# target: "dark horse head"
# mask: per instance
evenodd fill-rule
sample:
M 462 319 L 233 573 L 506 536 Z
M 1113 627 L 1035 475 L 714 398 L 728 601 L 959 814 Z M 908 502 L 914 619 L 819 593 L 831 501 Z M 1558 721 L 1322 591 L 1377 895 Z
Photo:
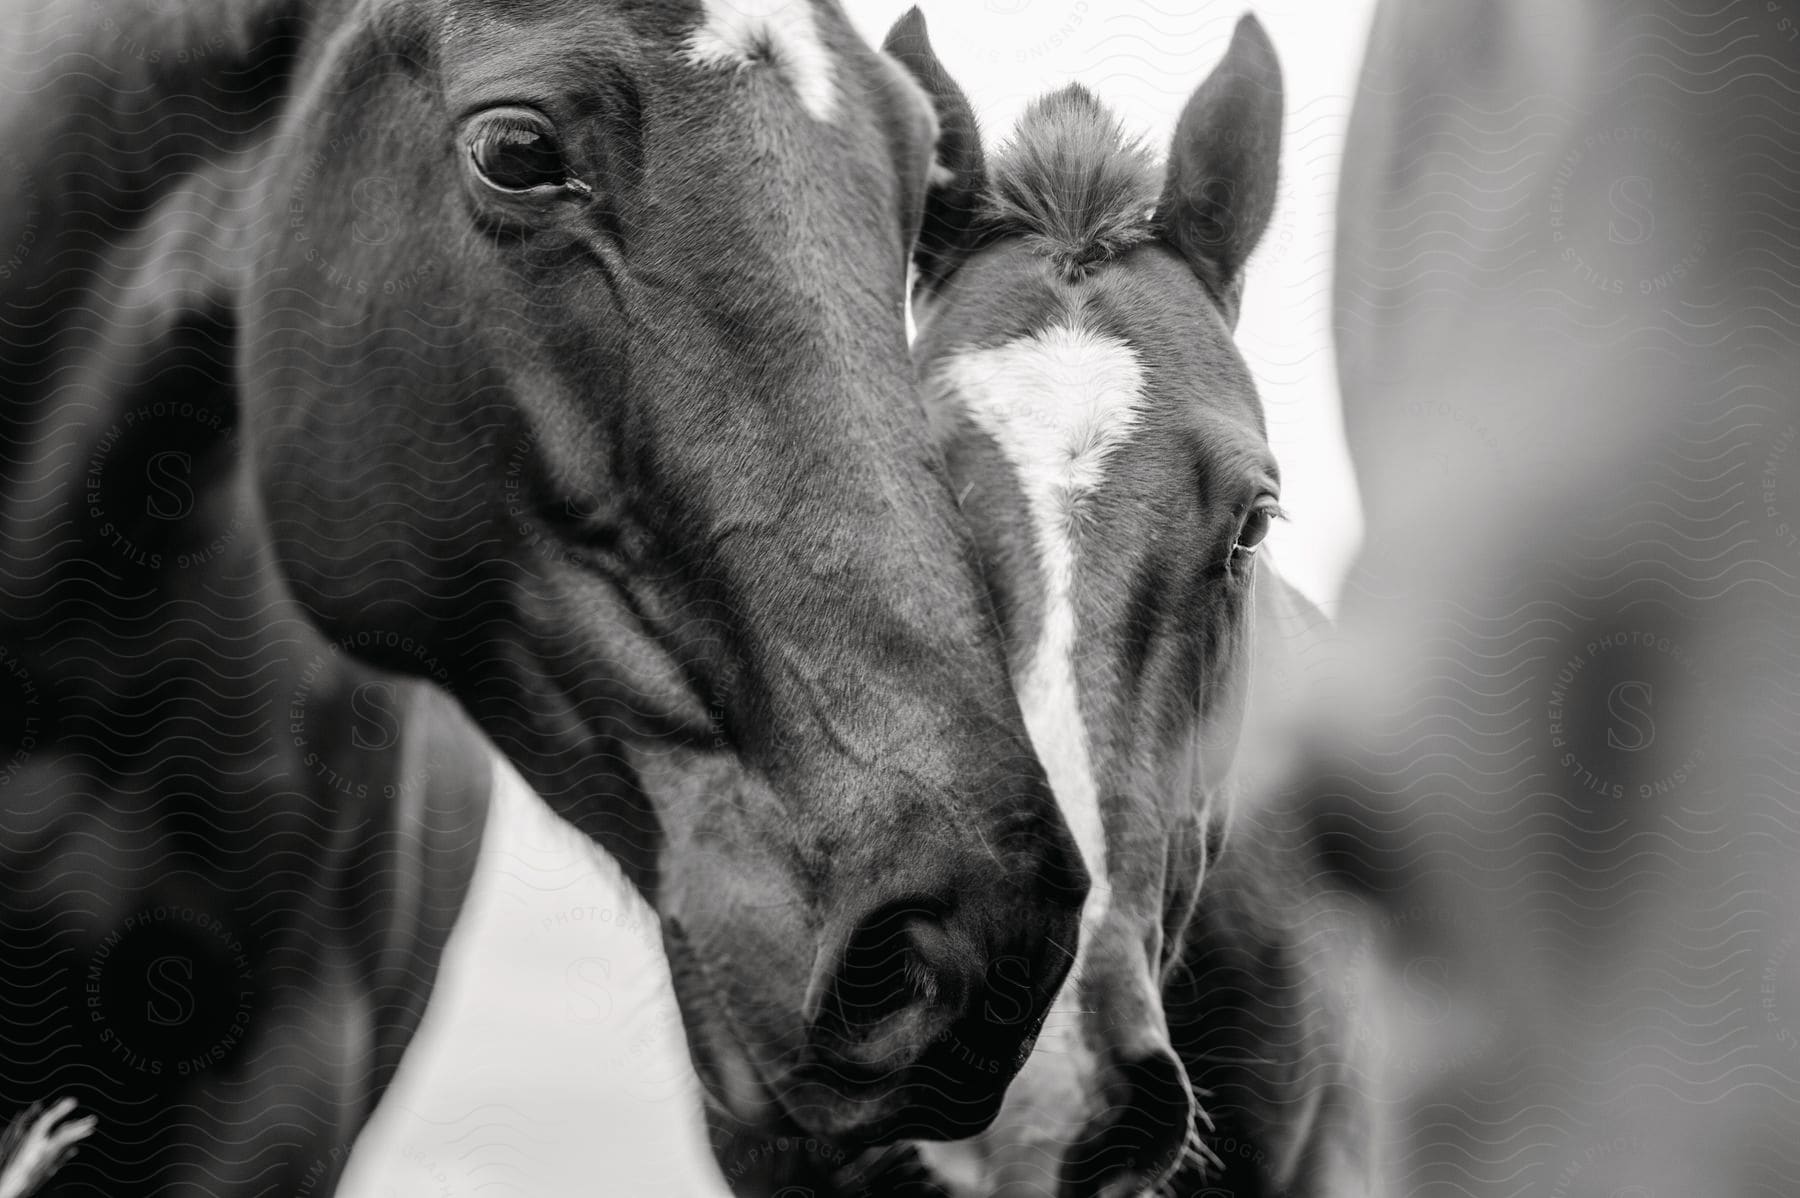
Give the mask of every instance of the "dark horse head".
M 1075 85 L 1036 101 L 990 165 L 966 99 L 935 57 L 915 10 L 886 43 L 934 94 L 944 131 L 918 259 L 919 361 L 954 484 L 972 521 L 1007 636 L 1025 719 L 1092 878 L 1077 966 L 995 1128 L 980 1140 L 926 1153 L 956 1194 L 1135 1194 L 1181 1177 L 1196 1185 L 1206 1173 L 1192 1070 L 1175 1018 L 1180 980 L 1193 972 L 1215 927 L 1228 939 L 1245 931 L 1238 894 L 1201 895 L 1229 811 L 1258 618 L 1292 598 L 1257 554 L 1277 510 L 1279 477 L 1252 377 L 1233 341 L 1245 265 L 1273 209 L 1283 94 L 1274 51 L 1259 24 L 1246 17 L 1223 61 L 1183 110 L 1166 166 L 1135 141 L 1088 91 Z M 1284 1194 L 1294 1177 L 1294 1169 L 1273 1164 L 1267 1174 Z M 1295 1154 L 1271 1139 L 1256 1149 L 1271 1159 Z M 1266 1055 L 1270 1071 L 1286 1071 L 1285 1046 Z M 1276 991 L 1269 969 L 1245 984 Z
M 988 1123 L 1069 965 L 1085 876 L 1027 740 L 971 547 L 912 389 L 902 298 L 936 130 L 931 105 L 903 70 L 862 43 L 835 4 L 802 0 L 315 0 L 206 0 L 154 5 L 114 1 L 62 10 L 44 58 L 86 61 L 111 142 L 87 139 L 77 206 L 89 240 L 170 258 L 138 295 L 157 315 L 132 334 L 228 353 L 227 388 L 187 398 L 225 409 L 244 461 L 222 469 L 287 589 L 328 637 L 374 666 L 440 680 L 554 808 L 609 849 L 659 912 L 695 1062 L 719 1117 L 730 1125 L 858 1143 L 969 1132 Z M 21 111 L 43 124 L 62 119 L 48 101 Z M 173 566 L 138 563 L 156 586 Z
M 900 298 L 932 148 L 932 110 L 902 72 L 862 44 L 835 5 L 794 2 L 439 4 L 361 4 L 327 43 L 276 139 L 243 299 L 245 391 L 276 550 L 302 600 L 336 634 L 404 627 L 454 661 L 450 687 L 548 800 L 613 851 L 659 911 L 696 1063 L 713 1097 L 734 1119 L 853 1139 L 969 1130 L 991 1117 L 1006 1077 L 979 1075 L 956 1054 L 959 1041 L 1017 1054 L 1063 970 L 1082 880 L 1011 703 L 971 553 L 912 396 Z

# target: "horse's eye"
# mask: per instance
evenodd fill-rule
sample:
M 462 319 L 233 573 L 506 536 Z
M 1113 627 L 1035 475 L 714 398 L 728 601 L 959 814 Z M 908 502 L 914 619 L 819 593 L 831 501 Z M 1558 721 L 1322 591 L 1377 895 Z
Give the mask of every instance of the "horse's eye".
M 1265 502 L 1254 506 L 1246 516 L 1232 549 L 1233 558 L 1246 558 L 1254 554 L 1266 538 L 1274 521 L 1279 514 L 1279 509 L 1271 503 Z
M 505 191 L 520 192 L 549 187 L 563 187 L 573 182 L 554 130 L 543 116 L 524 109 L 510 109 L 483 115 L 473 126 L 467 140 L 470 157 L 476 169 L 489 185 Z

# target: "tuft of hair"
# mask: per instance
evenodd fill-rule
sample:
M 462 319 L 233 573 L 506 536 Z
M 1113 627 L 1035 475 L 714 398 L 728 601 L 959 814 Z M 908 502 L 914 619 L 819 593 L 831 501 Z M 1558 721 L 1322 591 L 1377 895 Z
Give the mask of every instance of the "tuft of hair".
M 96 1117 L 69 1118 L 77 1108 L 74 1098 L 63 1098 L 47 1110 L 40 1101 L 19 1114 L 0 1133 L 0 1198 L 29 1198 L 40 1191 L 54 1173 L 74 1155 L 79 1144 L 93 1133 L 97 1125 Z
M 1128 135 L 1119 120 L 1084 86 L 1073 84 L 1034 101 L 996 155 L 980 218 L 985 238 L 1017 235 L 1052 260 L 1065 277 L 1078 278 L 1154 235 L 1154 214 L 1162 189 L 1162 167 L 1140 138 Z

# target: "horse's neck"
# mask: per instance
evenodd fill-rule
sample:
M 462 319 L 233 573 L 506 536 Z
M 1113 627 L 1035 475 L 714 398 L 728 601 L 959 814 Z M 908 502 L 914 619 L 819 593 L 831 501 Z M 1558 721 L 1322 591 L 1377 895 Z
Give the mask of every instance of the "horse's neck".
M 223 1 L 178 8 L 109 0 L 90 8 L 70 3 L 40 11 L 32 69 L 0 110 L 0 162 L 9 159 L 28 201 L 29 252 L 0 275 L 0 312 L 31 312 L 0 344 L 0 371 L 11 391 L 0 419 L 0 439 L 13 446 L 12 484 L 0 489 L 0 564 L 20 584 L 0 621 L 0 640 L 48 651 L 43 633 L 68 617 L 64 597 L 79 592 L 94 610 L 93 637 L 101 644 L 129 642 L 140 620 L 167 604 L 203 605 L 215 622 L 278 623 L 260 530 L 238 495 L 234 230 L 240 228 L 254 130 L 270 124 L 279 108 L 246 73 L 261 61 L 243 49 L 258 14 L 273 14 L 277 5 L 248 0 L 206 35 L 198 17 L 225 12 Z M 177 61 L 195 36 L 216 46 L 211 65 Z M 122 673 L 107 684 L 129 693 L 136 682 Z M 233 73 L 245 83 L 227 105 Z M 148 658 L 142 685 L 154 686 Z M 185 80 L 201 90 L 177 95 Z
M 208 0 L 151 4 L 138 0 L 67 0 L 0 14 L 0 34 L 16 48 L 20 70 L 0 108 L 0 160 L 25 203 L 0 208 L 0 244 L 23 246 L 0 272 L 0 313 L 31 313 L 0 340 L 0 372 L 9 389 L 0 434 L 26 460 L 13 475 L 38 481 L 0 496 L 0 536 L 24 545 L 47 533 L 42 493 L 59 488 L 79 511 L 81 476 L 100 459 L 122 478 L 143 465 L 123 458 L 160 449 L 201 454 L 200 445 L 144 446 L 142 411 L 161 401 L 179 401 L 195 414 L 185 431 L 232 430 L 237 424 L 234 363 L 238 254 L 255 184 L 257 158 L 280 117 L 314 5 L 300 0 Z
M 303 34 L 297 0 L 195 0 L 185 5 L 152 5 L 135 0 L 47 4 L 32 16 L 0 16 L 0 37 L 19 50 L 12 60 L 21 66 L 0 106 L 0 156 L 11 188 L 25 201 L 0 209 L 0 237 L 5 245 L 26 247 L 0 269 L 0 311 L 29 311 L 33 319 L 12 322 L 14 334 L 0 341 L 0 366 L 13 384 L 14 416 L 67 384 L 62 371 L 87 349 L 85 331 L 95 328 L 156 223 L 182 216 L 169 211 L 172 195 L 190 189 L 211 165 L 232 163 L 266 136 L 279 118 Z M 230 241 L 230 227 L 204 230 L 211 246 Z M 245 188 L 250 175 L 213 172 Z
M 79 39 L 102 66 L 96 81 L 154 83 L 159 79 L 200 81 L 251 65 L 279 37 L 291 34 L 297 25 L 323 15 L 333 0 L 178 0 L 151 4 L 142 0 L 65 0 L 40 10 L 36 38 L 60 50 L 68 39 Z M 153 106 L 161 97 L 145 97 Z
M 328 4 L 315 0 L 188 0 L 184 3 L 147 4 L 142 0 L 67 0 L 42 7 L 34 22 L 22 16 L 0 16 L 0 29 L 18 52 L 10 61 L 18 67 L 4 107 L 5 150 L 24 161 L 65 159 L 72 154 L 92 154 L 99 171 L 78 177 L 83 198 L 144 182 L 137 172 L 178 175 L 185 159 L 230 150 L 244 129 L 261 127 L 279 116 L 279 104 L 270 103 L 288 86 L 309 27 L 328 19 Z M 85 131 L 100 134 L 89 141 L 60 135 Z

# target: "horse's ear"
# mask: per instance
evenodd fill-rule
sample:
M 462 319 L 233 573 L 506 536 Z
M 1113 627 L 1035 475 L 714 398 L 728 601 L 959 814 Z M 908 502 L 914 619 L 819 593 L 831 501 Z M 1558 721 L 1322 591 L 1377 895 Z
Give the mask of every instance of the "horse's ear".
M 897 21 L 884 40 L 883 49 L 901 63 L 925 91 L 935 108 L 939 129 L 921 233 L 914 255 L 922 287 L 935 287 L 949 277 L 969 248 L 987 178 L 986 163 L 977 119 L 967 97 L 934 54 L 923 15 L 915 6 Z
M 1236 324 L 1245 262 L 1264 232 L 1274 208 L 1283 120 L 1283 88 L 1280 68 L 1273 45 L 1254 15 L 1241 17 L 1225 57 L 1191 97 L 1178 122 L 1170 155 L 1167 179 L 1157 215 L 1166 239 L 1181 253 L 1219 301 L 1229 322 Z

